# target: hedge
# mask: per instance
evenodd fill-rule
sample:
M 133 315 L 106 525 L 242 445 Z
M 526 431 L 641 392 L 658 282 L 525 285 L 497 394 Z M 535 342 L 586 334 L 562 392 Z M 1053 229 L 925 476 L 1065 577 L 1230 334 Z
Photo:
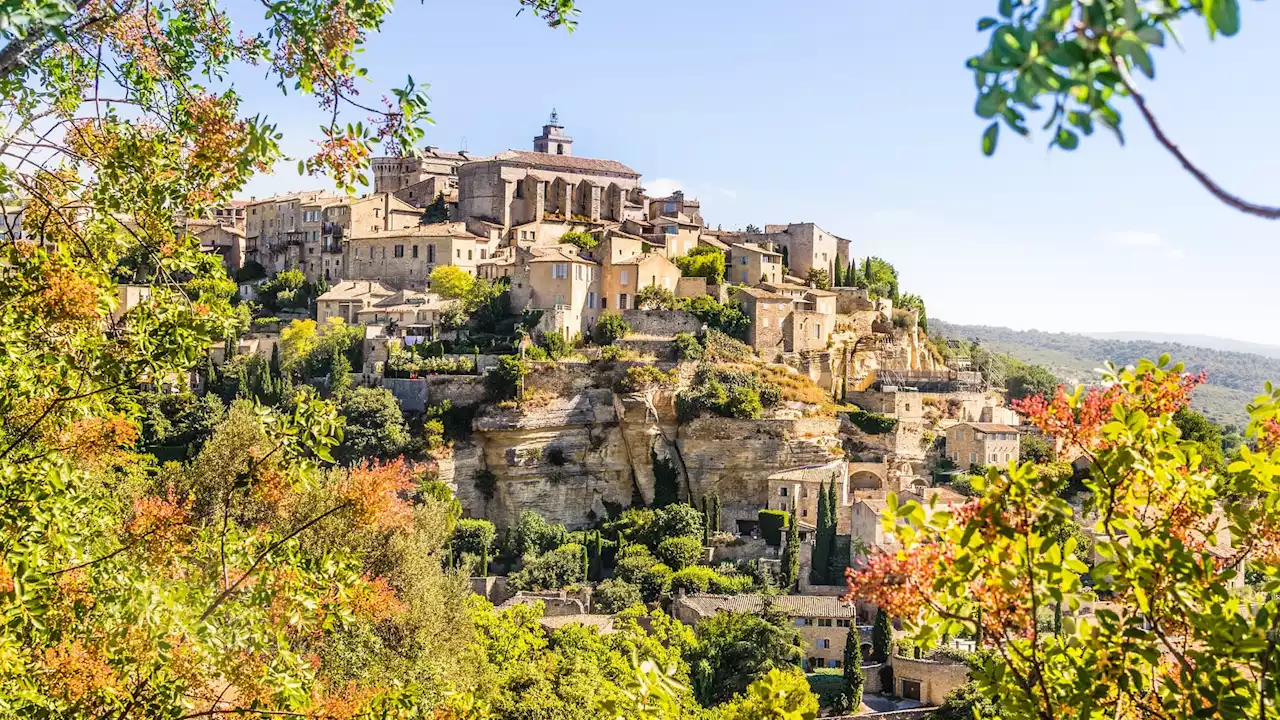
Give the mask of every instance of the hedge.
M 855 408 L 847 414 L 851 422 L 863 432 L 874 435 L 891 433 L 895 430 L 898 423 L 897 419 Z
M 782 538 L 782 531 L 788 527 L 789 521 L 789 514 L 785 511 L 764 509 L 759 511 L 758 519 L 761 535 L 769 546 L 780 547 Z

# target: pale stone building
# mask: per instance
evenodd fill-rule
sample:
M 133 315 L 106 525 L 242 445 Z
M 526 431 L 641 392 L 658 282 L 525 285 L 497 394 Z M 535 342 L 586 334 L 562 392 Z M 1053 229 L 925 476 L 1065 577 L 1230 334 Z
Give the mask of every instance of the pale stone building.
M 337 284 L 317 299 L 317 324 L 323 327 L 331 317 L 338 317 L 348 323 L 358 323 L 360 313 L 378 302 L 395 294 L 395 291 L 376 281 L 345 281 Z
M 729 282 L 753 285 L 763 282 L 777 283 L 783 280 L 781 254 L 752 243 L 734 243 L 729 249 L 726 270 L 726 278 Z
M 948 428 L 946 432 L 946 452 L 948 457 L 961 468 L 967 468 L 972 466 L 997 465 L 1002 466 L 1009 462 L 1018 460 L 1020 451 L 1020 435 L 1015 427 L 1003 424 L 964 422 Z
M 488 259 L 489 241 L 467 231 L 463 223 L 448 222 L 352 237 L 347 244 L 345 256 L 346 264 L 345 278 L 357 280 L 376 280 L 402 287 L 426 287 L 431 273 L 437 266 L 456 265 L 474 276 L 478 264 Z
M 681 275 L 678 267 L 663 255 L 652 250 L 652 246 L 639 237 L 617 231 L 608 231 L 597 235 L 601 237 L 600 243 L 587 254 L 600 265 L 600 282 L 598 290 L 601 309 L 627 310 L 635 308 L 635 296 L 644 287 L 654 285 L 676 292 Z
M 566 136 L 555 114 L 535 141 L 533 151 L 509 150 L 486 160 L 466 163 L 458 168 L 458 219 L 465 221 L 480 219 L 500 225 L 504 233 L 529 223 L 549 222 L 599 224 L 607 221 L 623 222 L 631 205 L 642 217 L 645 209 L 639 205 L 640 174 L 619 162 L 574 156 L 572 149 L 572 139 Z
M 845 644 L 851 626 L 856 620 L 856 609 L 854 603 L 847 603 L 838 596 L 816 595 L 779 595 L 768 600 L 774 608 L 789 615 L 801 641 L 805 670 L 813 670 L 819 668 L 842 668 Z M 700 622 L 721 612 L 735 612 L 758 613 L 764 606 L 767 600 L 761 595 L 691 595 L 674 599 L 672 607 L 672 616 L 688 625 L 695 626 Z
M 419 224 L 422 211 L 388 193 L 377 193 L 356 199 L 342 198 L 340 202 L 323 205 L 323 221 L 320 234 L 310 233 L 304 244 L 306 254 L 303 270 L 312 281 L 322 279 L 331 283 L 349 278 L 347 270 L 346 245 L 356 236 L 369 236 L 413 228 Z
M 248 242 L 257 248 L 257 260 L 270 273 L 299 268 L 303 260 L 304 239 L 314 232 L 317 238 L 323 224 L 320 210 L 325 203 L 340 201 L 337 197 L 325 191 L 316 190 L 274 196 L 259 200 L 252 197 L 246 206 L 245 223 L 245 236 Z
M 250 246 L 245 237 L 244 230 L 231 224 L 216 224 L 203 227 L 196 226 L 194 234 L 199 238 L 202 249 L 219 254 L 228 273 L 231 277 L 248 262 L 256 260 L 256 246 Z
M 414 186 L 425 187 L 430 180 L 432 192 L 426 203 L 434 199 L 436 193 L 457 189 L 458 168 L 468 162 L 484 158 L 476 158 L 465 152 L 448 152 L 429 146 L 411 155 L 400 157 L 382 157 L 372 158 L 370 164 L 374 180 L 374 193 L 396 193 Z
M 580 255 L 576 247 L 568 244 L 549 247 L 537 247 L 528 251 L 528 257 L 518 264 L 511 277 L 511 302 L 513 311 L 520 312 L 526 309 L 543 311 L 538 330 L 544 332 L 558 332 L 568 340 L 578 333 L 587 334 L 605 308 L 599 293 L 600 268 L 597 263 Z
M 802 527 L 815 528 L 818 516 L 818 501 L 820 489 L 835 482 L 837 489 L 837 534 L 849 535 L 849 515 L 846 509 L 849 501 L 848 466 L 842 459 L 824 465 L 787 470 L 770 476 L 767 480 L 767 508 L 789 512 L 794 508 Z
M 834 271 L 837 256 L 840 256 L 840 238 L 821 229 L 813 223 L 792 223 L 784 225 L 766 225 L 763 234 L 758 235 L 754 234 L 748 236 L 749 241 L 774 248 L 780 251 L 783 247 L 787 248 L 788 267 L 791 274 L 804 278 L 811 268 L 823 269 L 830 273 Z M 847 264 L 849 259 L 847 253 L 841 257 L 841 262 Z
M 740 304 L 744 313 L 750 321 L 746 342 L 758 350 L 775 353 L 782 349 L 785 328 L 784 323 L 793 311 L 793 300 L 785 296 L 755 287 L 737 288 L 732 300 Z
M 663 218 L 673 218 L 684 217 L 701 227 L 705 224 L 701 213 L 700 201 L 693 199 L 686 199 L 683 191 L 676 190 L 669 197 L 661 198 L 647 198 L 648 211 L 647 219 L 652 220 Z

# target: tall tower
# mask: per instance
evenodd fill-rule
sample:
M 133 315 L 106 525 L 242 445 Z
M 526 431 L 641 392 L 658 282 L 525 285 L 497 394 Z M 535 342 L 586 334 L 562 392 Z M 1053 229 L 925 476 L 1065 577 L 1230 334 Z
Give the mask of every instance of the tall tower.
M 564 134 L 564 128 L 559 122 L 558 114 L 554 108 L 547 124 L 543 126 L 542 134 L 534 139 L 534 148 L 536 152 L 571 156 L 573 139 Z

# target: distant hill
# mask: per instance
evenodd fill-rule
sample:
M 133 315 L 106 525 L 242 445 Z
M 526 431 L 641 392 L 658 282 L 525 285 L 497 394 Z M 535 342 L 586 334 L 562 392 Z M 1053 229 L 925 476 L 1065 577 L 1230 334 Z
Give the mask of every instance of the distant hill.
M 1123 339 L 1066 333 L 1051 333 L 1033 330 L 1017 331 L 1008 328 L 973 325 L 954 325 L 931 317 L 930 330 L 951 338 L 974 340 L 991 350 L 1008 354 L 1022 361 L 1045 366 L 1069 384 L 1089 384 L 1097 382 L 1098 376 L 1093 370 L 1109 360 L 1122 365 L 1133 364 L 1142 358 L 1157 359 L 1164 353 L 1185 364 L 1191 372 L 1205 371 L 1209 381 L 1196 391 L 1192 405 L 1197 409 L 1220 423 L 1242 425 L 1248 419 L 1243 407 L 1263 392 L 1265 381 L 1280 382 L 1280 356 L 1209 348 L 1193 344 L 1166 340 Z M 1207 337 L 1220 343 L 1251 344 Z M 1270 349 L 1280 355 L 1280 348 L 1255 346 Z M 1137 332 L 1120 335 L 1135 336 Z M 1190 340 L 1200 336 L 1185 336 Z
M 1162 343 L 1172 343 L 1228 352 L 1249 353 L 1280 359 L 1280 345 L 1269 345 L 1213 336 L 1194 334 L 1178 334 L 1122 331 L 1124 332 L 1086 332 L 1081 334 L 1094 338 L 1127 341 Z

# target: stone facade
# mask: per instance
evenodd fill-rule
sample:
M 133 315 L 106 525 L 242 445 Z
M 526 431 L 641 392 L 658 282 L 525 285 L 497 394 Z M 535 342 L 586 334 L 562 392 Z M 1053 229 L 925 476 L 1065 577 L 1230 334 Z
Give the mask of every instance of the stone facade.
M 728 253 L 726 272 L 726 279 L 731 282 L 746 285 L 755 285 L 761 282 L 781 282 L 783 275 L 781 254 L 758 245 L 747 243 L 739 243 L 731 246 Z
M 927 705 L 936 706 L 940 705 L 951 691 L 963 685 L 968 679 L 968 668 L 965 664 L 952 660 L 914 659 L 895 654 L 890 659 L 890 664 L 894 669 L 894 695 L 908 699 L 917 700 Z
M 785 334 L 785 322 L 793 310 L 792 300 L 782 295 L 751 287 L 738 288 L 733 300 L 740 304 L 744 313 L 750 321 L 746 342 L 758 350 L 775 352 L 782 350 Z
M 703 328 L 703 322 L 689 312 L 678 310 L 626 310 L 621 313 L 634 334 L 667 337 L 671 337 L 678 333 L 698 334 Z
M 430 274 L 435 268 L 445 265 L 456 265 L 474 276 L 478 263 L 486 259 L 490 249 L 487 241 L 468 232 L 462 223 L 450 223 L 415 226 L 407 229 L 353 236 L 346 247 L 346 280 L 377 280 L 403 287 L 427 287 Z
M 841 255 L 839 245 L 840 238 L 821 229 L 813 223 L 794 223 L 785 225 L 766 225 L 762 235 L 748 234 L 748 241 L 770 246 L 779 250 L 786 246 L 790 274 L 802 278 L 806 276 L 811 268 L 827 270 L 829 274 L 833 273 L 838 255 L 843 264 L 847 265 L 849 258 L 848 249 Z
M 785 351 L 790 352 L 816 351 L 827 348 L 830 337 L 835 324 L 835 315 L 820 312 L 796 310 L 786 317 L 783 327 L 783 343 Z
M 393 193 L 430 179 L 439 181 L 442 185 L 441 190 L 457 187 L 458 168 L 465 163 L 483 158 L 474 158 L 465 152 L 451 153 L 428 146 L 414 155 L 403 157 L 380 157 L 371 159 L 371 169 L 374 179 L 374 188 L 377 193 Z
M 781 595 L 771 599 L 773 607 L 789 615 L 801 641 L 805 669 L 842 668 L 845 643 L 856 615 L 855 607 L 836 596 L 794 595 Z M 764 605 L 764 599 L 757 595 L 722 596 L 714 595 L 691 595 L 677 598 L 672 603 L 672 616 L 684 623 L 695 627 L 702 620 L 721 612 L 758 612 Z M 870 628 L 857 627 L 859 638 L 865 635 L 869 638 Z
M 1009 462 L 1018 460 L 1020 451 L 1020 435 L 1015 427 L 998 424 L 965 422 L 953 426 L 946 431 L 946 452 L 948 458 L 962 468 L 968 468 L 972 466 L 994 465 L 1003 466 Z
M 393 295 L 395 291 L 376 281 L 345 281 L 336 285 L 317 299 L 317 323 L 323 327 L 331 317 L 338 317 L 348 323 L 355 323 L 359 321 L 359 313 L 377 302 Z

